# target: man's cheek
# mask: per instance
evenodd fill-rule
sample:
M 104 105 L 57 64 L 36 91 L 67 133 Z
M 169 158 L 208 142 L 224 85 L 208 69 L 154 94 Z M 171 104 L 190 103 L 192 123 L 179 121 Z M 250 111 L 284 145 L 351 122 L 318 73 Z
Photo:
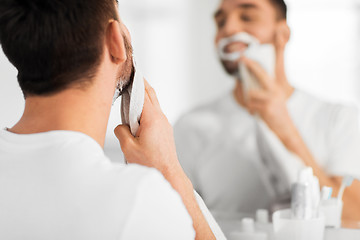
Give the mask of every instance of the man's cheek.
M 270 26 L 266 28 L 260 28 L 255 31 L 254 31 L 253 35 L 257 38 L 259 39 L 260 43 L 265 44 L 272 44 L 274 43 L 276 30 L 274 27 L 275 26 Z

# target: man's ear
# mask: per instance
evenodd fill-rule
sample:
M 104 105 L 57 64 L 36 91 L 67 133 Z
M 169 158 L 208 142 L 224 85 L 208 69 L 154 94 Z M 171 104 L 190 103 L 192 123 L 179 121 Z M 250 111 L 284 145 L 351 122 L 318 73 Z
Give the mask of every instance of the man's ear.
M 106 41 L 108 48 L 109 54 L 111 57 L 113 62 L 117 64 L 119 64 L 125 62 L 127 58 L 126 48 L 125 47 L 124 38 L 122 35 L 120 28 L 119 22 L 114 20 L 110 20 L 107 29 L 106 37 Z
M 291 31 L 286 21 L 287 20 L 282 20 L 277 23 L 277 35 L 276 37 L 281 39 L 281 40 L 285 45 L 290 39 Z

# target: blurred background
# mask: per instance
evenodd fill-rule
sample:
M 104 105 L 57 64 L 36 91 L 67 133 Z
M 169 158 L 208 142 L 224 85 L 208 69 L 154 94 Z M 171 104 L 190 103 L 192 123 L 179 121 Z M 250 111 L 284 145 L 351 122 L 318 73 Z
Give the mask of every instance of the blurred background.
M 197 106 L 224 94 L 233 86 L 234 80 L 225 74 L 218 60 L 213 43 L 216 29 L 213 18 L 213 13 L 221 0 L 121 0 L 119 11 L 121 17 L 131 32 L 133 45 L 138 64 L 146 78 L 156 90 L 163 110 L 173 125 L 180 115 Z M 292 33 L 286 54 L 287 71 L 290 82 L 294 85 L 326 100 L 360 106 L 360 0 L 287 0 L 287 4 L 289 9 L 288 20 Z M 0 55 L 0 128 L 13 126 L 21 116 L 24 106 L 24 100 L 16 79 L 17 71 L 7 60 L 1 50 Z M 113 134 L 114 127 L 120 123 L 119 100 L 113 106 L 109 124 L 105 149 L 106 154 L 114 161 L 123 161 L 118 142 Z

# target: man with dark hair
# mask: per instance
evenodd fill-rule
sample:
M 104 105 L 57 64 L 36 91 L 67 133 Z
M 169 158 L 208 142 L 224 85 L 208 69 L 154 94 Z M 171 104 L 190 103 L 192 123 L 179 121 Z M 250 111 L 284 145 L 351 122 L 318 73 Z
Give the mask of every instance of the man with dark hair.
M 0 0 L 0 43 L 8 59 L 18 69 L 18 81 L 26 100 L 23 116 L 12 128 L 0 131 L 0 239 L 191 239 L 215 239 L 213 234 L 197 203 L 191 183 L 184 173 L 177 159 L 171 127 L 161 110 L 155 93 L 145 81 L 145 101 L 139 130 L 135 139 L 127 126 L 121 125 L 114 129 L 126 158 L 130 165 L 114 164 L 104 155 L 103 148 L 108 120 L 116 87 L 123 90 L 129 85 L 134 71 L 129 33 L 117 14 L 117 5 L 114 0 Z
M 226 72 L 236 78 L 234 90 L 223 97 L 196 109 L 182 117 L 175 126 L 175 138 L 180 162 L 196 189 L 202 196 L 210 210 L 222 217 L 229 218 L 240 214 L 254 214 L 258 208 L 272 209 L 276 205 L 288 202 L 291 183 L 297 178 L 298 171 L 306 166 L 312 167 L 321 185 L 333 187 L 336 194 L 341 182 L 341 177 L 347 175 L 360 176 L 358 143 L 360 144 L 358 127 L 357 110 L 350 107 L 326 103 L 302 91 L 293 88 L 289 83 L 285 74 L 284 59 L 285 47 L 290 37 L 290 31 L 286 19 L 286 6 L 283 0 L 222 0 L 215 16 L 217 31 L 215 43 L 218 47 L 224 39 L 238 39 L 227 44 L 224 49 L 225 54 L 233 56 L 237 53 L 246 53 L 250 43 L 248 39 L 257 39 L 257 43 L 271 45 L 276 55 L 273 78 L 259 63 L 243 56 L 234 60 L 221 60 Z M 360 183 L 356 182 L 344 195 L 344 218 L 359 219 Z M 259 88 L 246 89 L 240 66 L 245 66 L 252 75 L 256 77 Z

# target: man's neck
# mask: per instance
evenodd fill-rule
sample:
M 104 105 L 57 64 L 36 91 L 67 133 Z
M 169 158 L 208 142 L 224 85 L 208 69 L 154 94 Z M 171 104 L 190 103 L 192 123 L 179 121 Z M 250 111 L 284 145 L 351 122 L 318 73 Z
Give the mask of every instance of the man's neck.
M 8 130 L 14 133 L 21 134 L 28 134 L 52 131 L 55 130 L 64 130 L 81 132 L 91 137 L 95 140 L 102 146 L 104 146 L 107 125 L 112 103 L 101 98 L 101 95 L 95 93 L 97 91 L 85 91 L 77 89 L 69 89 L 55 95 L 47 97 L 27 97 L 25 104 L 25 109 L 22 117 L 16 125 Z

